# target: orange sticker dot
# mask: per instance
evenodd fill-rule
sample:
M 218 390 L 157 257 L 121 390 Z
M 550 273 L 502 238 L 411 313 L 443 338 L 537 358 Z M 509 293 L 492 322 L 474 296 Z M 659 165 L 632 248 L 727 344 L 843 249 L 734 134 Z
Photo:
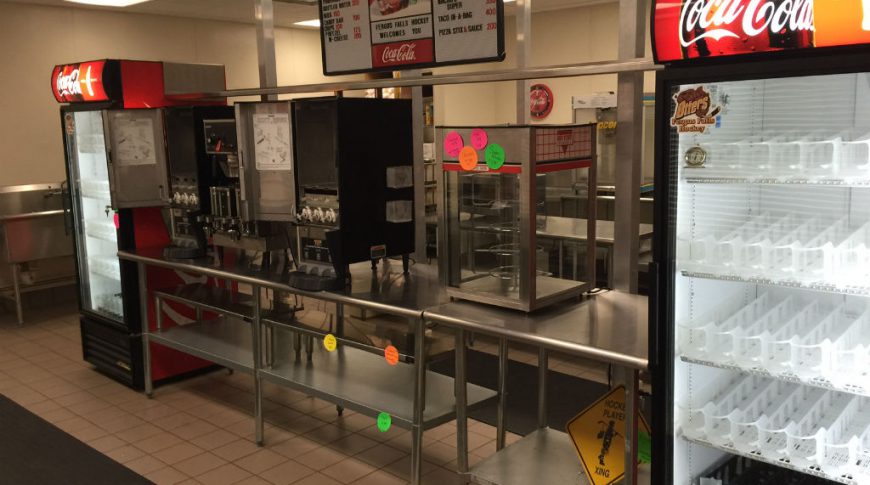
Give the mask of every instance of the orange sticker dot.
M 396 347 L 390 345 L 385 348 L 384 353 L 385 359 L 389 365 L 396 365 L 399 360 L 399 353 Z
M 474 148 L 469 146 L 464 146 L 461 150 L 459 154 L 459 161 L 460 167 L 464 170 L 469 171 L 473 171 L 476 167 L 478 163 L 478 156 L 477 152 Z

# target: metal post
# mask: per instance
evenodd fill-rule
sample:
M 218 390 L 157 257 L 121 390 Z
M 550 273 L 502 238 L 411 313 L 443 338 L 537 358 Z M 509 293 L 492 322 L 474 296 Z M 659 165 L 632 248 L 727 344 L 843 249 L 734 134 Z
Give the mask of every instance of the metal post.
M 14 296 L 16 308 L 17 323 L 20 327 L 24 324 L 23 318 L 22 297 L 20 287 L 20 274 L 19 276 L 20 269 L 18 263 L 12 263 L 12 273 Z
M 498 375 L 498 381 L 497 388 L 498 396 L 496 429 L 497 427 L 496 445 L 498 450 L 504 449 L 506 442 L 506 428 L 505 423 L 507 399 L 507 386 L 508 348 L 508 341 L 504 338 L 499 338 Z
M 516 24 L 516 49 L 517 69 L 523 69 L 527 68 L 531 57 L 531 20 L 532 16 L 531 7 L 531 0 L 516 0 L 515 6 Z M 528 124 L 530 120 L 529 98 L 530 92 L 530 82 L 527 80 L 516 81 L 516 120 L 517 124 Z
M 411 87 L 413 159 L 414 201 L 415 247 L 415 260 L 420 261 L 426 261 L 426 237 L 425 168 L 423 154 L 424 134 L 425 128 L 424 111 L 423 90 L 422 86 Z M 404 74 L 412 77 L 423 74 L 419 71 L 409 71 Z
M 638 423 L 639 403 L 638 399 L 639 375 L 638 370 L 625 368 L 623 372 L 625 383 L 626 420 L 625 451 L 625 474 L 623 483 L 626 485 L 637 485 L 637 461 L 638 439 Z
M 155 312 L 156 332 L 162 332 L 163 313 L 162 309 L 163 303 L 161 296 L 155 296 Z M 147 325 L 147 319 L 143 324 L 143 334 L 144 332 L 144 326 Z
M 144 391 L 147 397 L 153 397 L 153 387 L 151 369 L 151 357 L 149 339 L 149 335 L 150 331 L 148 323 L 148 292 L 146 276 L 146 267 L 144 263 L 137 263 L 137 270 L 138 286 L 140 305 L 141 330 L 143 351 L 143 369 Z
M 422 465 L 423 427 L 426 396 L 425 397 L 426 383 L 426 360 L 425 337 L 425 324 L 421 314 L 419 318 L 411 319 L 410 323 L 416 326 L 414 334 L 414 365 L 416 374 L 412 430 L 412 436 L 411 457 L 412 465 L 411 484 L 418 485 L 422 482 Z
M 616 149 L 615 206 L 615 230 L 613 284 L 616 289 L 637 293 L 637 270 L 639 242 L 640 189 L 642 168 L 642 106 L 643 72 L 618 74 Z M 620 0 L 619 9 L 620 36 L 619 47 L 619 59 L 628 59 L 644 55 L 645 27 L 645 4 L 636 0 Z M 595 197 L 595 193 L 588 196 Z
M 274 18 L 273 0 L 256 0 L 255 7 L 255 17 L 257 28 L 257 42 L 260 88 L 277 87 L 276 50 L 275 52 Z M 261 97 L 263 101 L 275 101 L 278 99 L 277 95 L 264 95 Z
M 548 351 L 544 348 L 540 348 L 538 356 L 538 428 L 546 428 L 548 425 L 548 401 L 547 397 L 548 389 Z
M 258 446 L 262 446 L 264 442 L 264 427 L 262 405 L 262 385 L 260 372 L 262 363 L 261 358 L 261 289 L 257 284 L 252 287 L 253 308 L 252 331 L 252 347 L 254 379 L 254 397 L 255 433 L 255 441 Z
M 336 311 L 335 315 L 336 319 L 336 331 L 335 333 L 336 337 L 340 338 L 344 337 L 344 304 L 339 302 L 340 303 L 336 303 Z
M 457 329 L 455 336 L 455 387 L 457 442 L 457 469 L 460 474 L 468 472 L 468 433 L 467 406 L 466 363 L 465 334 L 463 330 Z

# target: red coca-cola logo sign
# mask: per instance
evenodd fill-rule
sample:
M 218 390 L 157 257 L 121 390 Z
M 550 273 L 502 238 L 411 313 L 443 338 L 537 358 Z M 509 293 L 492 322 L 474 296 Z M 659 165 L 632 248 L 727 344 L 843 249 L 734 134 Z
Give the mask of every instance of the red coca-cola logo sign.
M 548 116 L 552 110 L 553 106 L 553 94 L 549 87 L 544 84 L 535 84 L 530 87 L 530 114 L 533 119 L 542 119 Z
M 682 46 L 687 47 L 705 39 L 720 40 L 727 37 L 738 38 L 754 37 L 766 32 L 780 33 L 786 30 L 793 32 L 814 30 L 813 0 L 762 1 L 761 0 L 686 0 L 681 8 L 679 38 Z
M 799 0 L 654 0 L 653 34 L 656 62 L 669 62 L 697 58 L 717 57 L 840 46 L 870 44 L 870 1 L 854 0 L 831 1 Z
M 417 45 L 408 43 L 404 43 L 396 48 L 392 48 L 388 46 L 385 48 L 381 55 L 381 61 L 384 63 L 395 63 L 412 62 L 416 61 L 415 49 Z
M 388 43 L 389 44 L 380 44 L 372 46 L 373 52 L 373 61 L 374 67 L 380 67 L 409 65 L 434 62 L 434 45 L 432 39 L 421 39 L 412 41 Z
M 52 78 L 53 94 L 58 102 L 73 102 L 104 101 L 109 99 L 103 84 L 105 61 L 94 61 L 75 64 L 56 66 L 53 71 Z

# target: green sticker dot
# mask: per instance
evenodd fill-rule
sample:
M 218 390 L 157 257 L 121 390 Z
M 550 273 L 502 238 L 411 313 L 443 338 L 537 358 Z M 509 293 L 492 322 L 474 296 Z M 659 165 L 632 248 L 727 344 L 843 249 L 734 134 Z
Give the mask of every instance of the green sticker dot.
M 390 429 L 391 425 L 391 417 L 388 413 L 382 412 L 377 416 L 377 426 L 380 432 L 386 432 Z
M 642 463 L 651 463 L 651 439 L 650 435 L 642 431 L 640 431 L 638 435 L 638 460 Z
M 485 161 L 488 167 L 493 170 L 497 170 L 502 167 L 505 161 L 505 152 L 502 146 L 495 143 L 490 143 L 485 150 Z

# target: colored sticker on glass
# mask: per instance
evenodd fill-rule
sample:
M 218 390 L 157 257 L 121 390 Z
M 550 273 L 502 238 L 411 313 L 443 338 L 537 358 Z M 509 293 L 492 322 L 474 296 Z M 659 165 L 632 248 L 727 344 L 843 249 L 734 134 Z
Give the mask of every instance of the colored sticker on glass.
M 471 131 L 471 146 L 478 150 L 484 149 L 487 145 L 488 141 L 488 136 L 484 129 L 476 128 Z
M 337 341 L 336 337 L 332 334 L 327 334 L 323 340 L 323 344 L 325 349 L 330 352 L 336 350 L 337 346 Z
M 398 363 L 399 359 L 399 352 L 395 346 L 390 345 L 385 348 L 384 353 L 385 359 L 387 363 L 394 366 Z
M 505 164 L 505 151 L 501 145 L 494 143 L 488 146 L 485 151 L 485 160 L 488 167 L 493 170 L 498 170 Z
M 478 155 L 476 150 L 469 146 L 467 146 L 462 148 L 459 155 L 459 162 L 460 166 L 463 170 L 470 171 L 474 171 L 478 163 Z
M 377 418 L 377 427 L 380 432 L 386 432 L 390 429 L 391 425 L 391 417 L 388 413 L 380 412 Z
M 461 136 L 456 131 L 452 131 L 446 135 L 443 143 L 444 145 L 444 150 L 447 155 L 454 158 L 458 156 L 464 145 L 464 142 Z
M 651 463 L 651 438 L 649 434 L 639 430 L 638 437 L 638 460 L 642 463 Z

